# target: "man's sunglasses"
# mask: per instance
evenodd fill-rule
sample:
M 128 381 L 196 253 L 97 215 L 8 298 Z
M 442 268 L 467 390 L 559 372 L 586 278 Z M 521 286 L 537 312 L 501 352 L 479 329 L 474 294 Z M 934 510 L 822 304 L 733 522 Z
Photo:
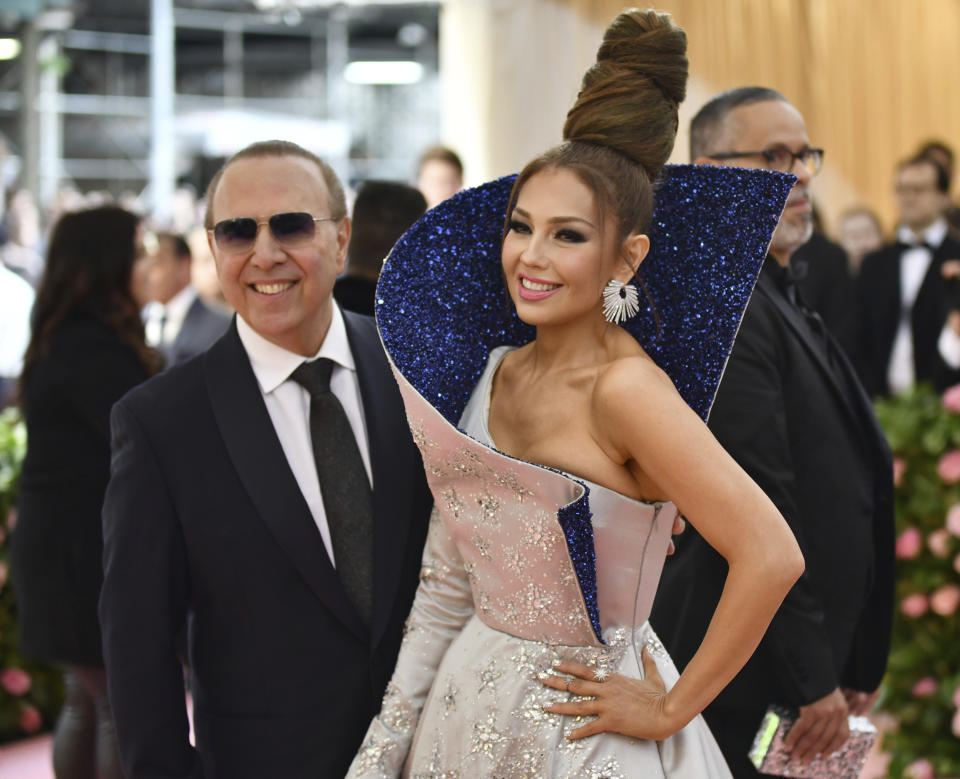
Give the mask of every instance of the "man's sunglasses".
M 268 225 L 275 240 L 284 247 L 293 248 L 304 245 L 312 241 L 315 235 L 317 222 L 339 221 L 332 217 L 315 217 L 305 212 L 289 212 L 275 214 L 262 222 L 250 217 L 244 217 L 228 219 L 218 222 L 212 230 L 208 230 L 220 250 L 227 253 L 242 253 L 250 250 L 254 245 L 261 225 Z

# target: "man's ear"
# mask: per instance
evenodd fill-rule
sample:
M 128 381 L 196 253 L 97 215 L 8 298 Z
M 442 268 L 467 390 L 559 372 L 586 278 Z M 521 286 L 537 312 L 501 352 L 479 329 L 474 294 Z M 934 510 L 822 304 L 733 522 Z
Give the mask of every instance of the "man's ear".
M 648 254 L 650 246 L 650 240 L 646 234 L 638 233 L 633 233 L 625 239 L 622 249 L 622 261 L 615 277 L 618 281 L 628 282 L 635 276 L 641 263 Z
M 345 267 L 346 257 L 352 231 L 352 223 L 349 217 L 345 216 L 337 225 L 337 236 L 338 252 L 337 257 L 338 273 L 342 273 Z

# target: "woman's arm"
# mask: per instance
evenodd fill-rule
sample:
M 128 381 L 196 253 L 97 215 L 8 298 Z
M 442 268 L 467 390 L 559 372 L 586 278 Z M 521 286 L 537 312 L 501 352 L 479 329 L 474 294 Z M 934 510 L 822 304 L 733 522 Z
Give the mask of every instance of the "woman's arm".
M 634 358 L 617 362 L 598 381 L 591 404 L 595 437 L 607 454 L 657 486 L 658 495 L 673 501 L 707 541 L 728 561 L 729 571 L 719 603 L 699 649 L 673 688 L 666 693 L 649 655 L 644 658 L 647 679 L 637 680 L 620 677 L 603 682 L 573 681 L 570 690 L 581 695 L 596 696 L 597 700 L 555 705 L 551 710 L 561 714 L 595 714 L 599 717 L 576 732 L 577 737 L 608 730 L 643 738 L 662 739 L 682 728 L 717 696 L 752 655 L 788 590 L 803 571 L 803 559 L 791 530 L 770 500 L 719 445 L 703 423 L 681 398 L 666 375 L 646 359 Z M 582 675 L 583 669 L 559 666 L 560 671 Z M 562 679 L 550 684 L 564 686 Z
M 459 553 L 435 507 L 432 514 L 421 567 L 420 582 L 407 622 L 395 671 L 385 693 L 380 713 L 374 718 L 347 775 L 348 779 L 391 779 L 399 776 L 410 748 L 418 718 L 447 648 L 474 612 L 471 587 Z

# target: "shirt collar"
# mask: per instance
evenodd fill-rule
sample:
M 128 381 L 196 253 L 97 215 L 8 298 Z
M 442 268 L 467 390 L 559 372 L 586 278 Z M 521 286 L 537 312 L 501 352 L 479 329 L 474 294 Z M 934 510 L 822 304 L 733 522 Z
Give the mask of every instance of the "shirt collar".
M 945 218 L 940 218 L 925 229 L 922 233 L 918 235 L 904 225 L 899 226 L 897 233 L 897 240 L 902 243 L 912 245 L 922 242 L 934 247 L 939 247 L 946 237 L 948 230 L 948 224 Z
M 184 319 L 197 296 L 197 292 L 192 284 L 188 284 L 172 297 L 165 306 L 166 315 L 168 319 Z
M 269 394 L 289 378 L 290 374 L 303 362 L 322 357 L 329 359 L 341 367 L 355 371 L 355 363 L 350 348 L 343 316 L 338 306 L 333 303 L 331 323 L 325 338 L 317 354 L 310 358 L 289 351 L 271 342 L 252 328 L 241 316 L 237 316 L 237 328 L 240 339 L 250 359 L 253 370 L 263 394 Z

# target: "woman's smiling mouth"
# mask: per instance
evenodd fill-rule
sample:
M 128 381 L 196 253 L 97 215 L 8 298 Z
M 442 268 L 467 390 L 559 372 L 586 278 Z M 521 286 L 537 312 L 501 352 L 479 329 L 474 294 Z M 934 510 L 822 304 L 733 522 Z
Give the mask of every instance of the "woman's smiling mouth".
M 519 277 L 519 295 L 522 299 L 529 300 L 539 300 L 549 296 L 563 285 L 542 280 L 534 278 L 521 274 Z

